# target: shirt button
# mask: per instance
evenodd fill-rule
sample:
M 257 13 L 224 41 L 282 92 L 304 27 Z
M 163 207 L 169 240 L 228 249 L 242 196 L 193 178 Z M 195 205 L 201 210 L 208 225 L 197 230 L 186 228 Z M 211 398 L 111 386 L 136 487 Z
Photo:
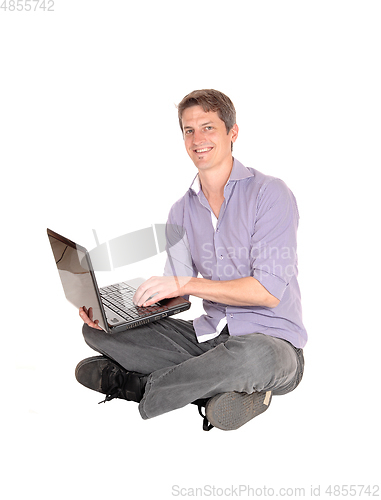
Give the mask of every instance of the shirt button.
M 235 316 L 232 314 L 230 314 L 230 318 L 233 318 Z
M 223 260 L 223 256 L 221 254 L 220 259 L 221 260 Z

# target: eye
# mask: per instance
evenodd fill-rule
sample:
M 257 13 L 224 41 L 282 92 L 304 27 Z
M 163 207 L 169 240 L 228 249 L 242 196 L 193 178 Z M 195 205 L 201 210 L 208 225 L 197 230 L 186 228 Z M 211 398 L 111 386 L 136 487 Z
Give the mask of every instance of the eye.
M 184 135 L 189 135 L 194 132 L 193 131 L 192 129 L 188 129 L 184 131 Z

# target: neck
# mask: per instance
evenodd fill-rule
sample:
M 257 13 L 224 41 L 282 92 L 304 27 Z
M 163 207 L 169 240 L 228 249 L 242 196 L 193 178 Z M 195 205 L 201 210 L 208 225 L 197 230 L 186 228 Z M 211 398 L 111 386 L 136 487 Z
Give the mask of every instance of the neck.
M 201 185 L 202 190 L 204 194 L 208 201 L 212 198 L 223 197 L 224 188 L 230 176 L 234 160 L 232 156 L 231 159 L 219 168 L 218 169 L 204 170 L 199 170 L 199 177 Z

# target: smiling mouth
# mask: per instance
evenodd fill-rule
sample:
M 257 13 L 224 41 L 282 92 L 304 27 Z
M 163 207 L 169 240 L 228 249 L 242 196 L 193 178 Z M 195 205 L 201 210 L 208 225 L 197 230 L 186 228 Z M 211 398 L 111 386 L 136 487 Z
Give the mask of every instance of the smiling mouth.
M 196 151 L 194 152 L 198 154 L 202 153 L 206 153 L 212 150 L 214 148 L 210 147 L 207 147 L 209 148 L 204 148 L 193 150 Z

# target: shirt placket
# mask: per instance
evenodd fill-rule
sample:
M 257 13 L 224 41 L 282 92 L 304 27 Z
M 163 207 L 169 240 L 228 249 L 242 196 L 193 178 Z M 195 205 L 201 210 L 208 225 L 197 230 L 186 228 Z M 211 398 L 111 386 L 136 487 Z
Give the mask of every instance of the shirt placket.
M 232 192 L 232 183 L 228 182 L 224 190 L 224 201 L 221 207 L 219 215 L 214 233 L 214 237 L 215 267 L 215 273 L 213 273 L 212 278 L 214 280 L 221 280 L 221 269 L 224 264 L 226 260 L 227 253 L 225 248 L 222 243 L 221 235 L 223 231 L 223 222 L 226 209 L 228 203 Z M 231 308 L 228 306 L 226 306 L 225 311 L 225 317 L 231 319 L 235 318 Z M 201 203 L 210 211 L 211 217 L 214 215 L 209 204 L 204 196 L 205 203 Z

